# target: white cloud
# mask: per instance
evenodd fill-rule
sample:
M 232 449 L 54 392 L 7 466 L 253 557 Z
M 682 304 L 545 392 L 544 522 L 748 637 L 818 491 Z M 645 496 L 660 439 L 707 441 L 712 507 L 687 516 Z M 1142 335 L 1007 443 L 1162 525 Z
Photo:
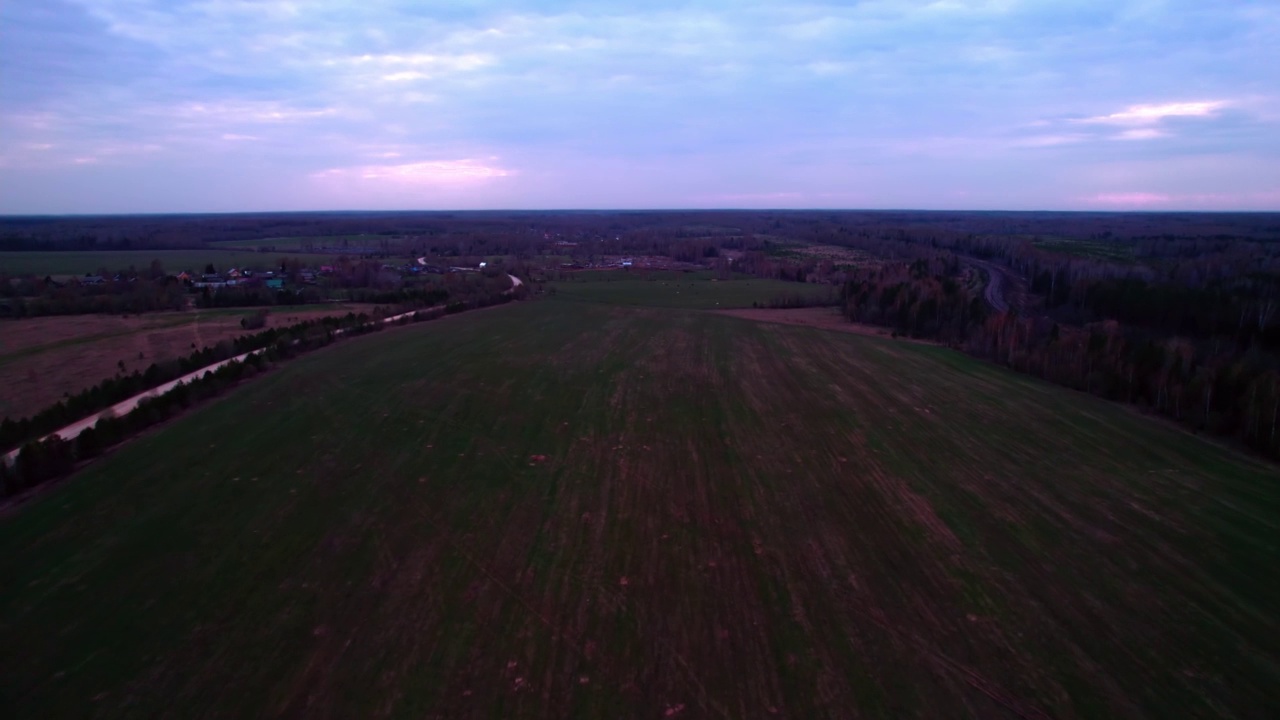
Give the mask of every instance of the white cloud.
M 450 55 L 420 53 L 402 54 L 367 54 L 346 58 L 340 62 L 358 65 L 372 64 L 386 66 L 398 66 L 434 68 L 463 71 L 473 70 L 494 64 L 495 60 L 491 55 L 473 53 Z
M 312 174 L 316 179 L 344 179 L 381 180 L 408 183 L 434 183 L 449 184 L 479 181 L 512 175 L 513 171 L 489 163 L 493 161 L 469 159 L 425 161 L 411 163 L 372 165 L 333 168 Z
M 1065 134 L 1061 135 L 1041 135 L 1022 138 L 1013 142 L 1013 145 L 1019 147 L 1048 147 L 1072 144 L 1082 142 L 1088 139 L 1088 136 L 1077 134 Z
M 176 106 L 155 108 L 151 112 L 183 119 L 196 119 L 224 122 L 285 123 L 332 116 L 338 114 L 338 109 L 333 107 L 313 108 L 298 108 L 279 102 L 227 100 L 221 101 L 184 103 Z
M 1155 128 L 1138 128 L 1124 131 L 1111 137 L 1111 139 L 1118 140 L 1134 141 L 1149 140 L 1169 137 L 1169 133 Z
M 1154 124 L 1171 117 L 1209 117 L 1230 104 L 1225 101 L 1213 101 L 1179 102 L 1149 105 L 1133 105 L 1121 111 L 1107 115 L 1091 117 L 1078 120 L 1083 123 L 1125 124 Z
M 418 80 L 428 79 L 432 76 L 419 71 L 402 71 L 404 72 L 393 73 L 381 76 L 381 80 L 385 82 L 406 82 Z
M 925 207 L 964 180 L 984 202 L 1062 202 L 1094 192 L 1140 188 L 1170 192 L 1168 207 L 1198 195 L 1275 186 L 1280 115 L 1274 41 L 1280 13 L 1210 4 L 1174 9 L 1162 0 L 1086 0 L 1066 5 L 1015 0 L 867 0 L 856 2 L 579 3 L 539 7 L 533 3 L 413 3 L 406 0 L 70 0 L 65 13 L 10 23 L 0 50 L 0 153 L 24 170 L 68 166 L 76 158 L 102 159 L 97 177 L 124 177 L 131 167 L 162 191 L 190 186 L 198 208 L 213 177 L 240 193 L 251 160 L 262 176 L 304 178 L 320 167 L 330 184 L 298 183 L 298 195 L 274 185 L 255 201 L 376 206 L 421 202 L 574 204 L 581 198 L 638 206 L 723 196 L 726 203 L 824 203 L 822 192 L 870 189 L 841 202 L 875 205 L 880 197 Z M 1168 172 L 1155 161 L 1186 158 L 1191 167 L 1213 152 L 1232 172 Z M 112 157 L 99 147 L 163 144 L 164 154 Z M 95 203 L 93 191 L 75 198 L 48 182 L 48 203 Z M 1154 163 L 1119 179 L 1106 174 L 1117 162 Z M 1114 206 L 1143 194 L 1119 192 L 1081 204 Z M 865 178 L 899 177 L 896 196 Z M 1052 172 L 1034 172 L 1027 165 L 1052 154 Z M 13 193 L 0 192 L 0 208 L 20 208 Z M 39 3 L 9 3 L 4 12 L 21 14 Z M 778 189 L 803 191 L 801 198 L 768 197 Z M 7 171 L 10 190 L 29 176 Z

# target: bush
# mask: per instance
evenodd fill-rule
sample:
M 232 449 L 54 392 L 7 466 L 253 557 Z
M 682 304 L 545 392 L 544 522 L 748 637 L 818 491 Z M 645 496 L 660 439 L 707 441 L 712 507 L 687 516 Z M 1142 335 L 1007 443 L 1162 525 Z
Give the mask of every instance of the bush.
M 240 323 L 241 327 L 247 330 L 253 330 L 260 329 L 266 326 L 267 321 L 268 311 L 263 309 L 241 319 Z

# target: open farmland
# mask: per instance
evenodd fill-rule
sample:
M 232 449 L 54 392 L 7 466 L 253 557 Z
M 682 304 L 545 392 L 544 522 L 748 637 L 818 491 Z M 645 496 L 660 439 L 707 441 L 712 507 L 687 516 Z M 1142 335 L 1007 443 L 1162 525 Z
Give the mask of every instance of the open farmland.
M 314 265 L 332 261 L 333 255 L 297 253 L 293 252 L 260 253 L 249 250 L 193 249 L 185 250 L 68 251 L 10 251 L 0 253 L 0 272 L 13 275 L 26 274 L 61 276 L 91 274 L 104 270 L 113 273 L 130 268 L 145 271 L 154 260 L 159 260 L 166 271 L 175 273 L 187 270 L 199 272 L 210 262 L 221 271 L 230 267 L 271 269 L 284 256 Z
M 708 273 L 653 272 L 648 279 L 632 277 L 632 273 L 612 272 L 582 273 L 588 278 L 553 283 L 551 287 L 557 299 L 617 305 L 705 309 L 751 307 L 755 303 L 765 307 L 772 301 L 785 298 L 828 299 L 835 303 L 836 290 L 831 286 L 758 279 L 744 279 L 720 280 Z
M 0 418 L 26 418 L 58 402 L 66 394 L 75 394 L 121 372 L 145 371 L 150 364 L 183 357 L 198 349 L 249 333 L 239 324 L 242 319 L 258 312 L 257 308 L 152 313 L 128 316 L 100 315 L 47 316 L 0 322 L 0 386 L 6 389 L 0 397 Z M 264 328 L 286 326 L 306 319 L 371 311 L 373 306 L 356 304 L 326 304 L 305 306 L 281 306 L 270 308 Z
M 1274 581 L 1280 511 L 1277 470 L 1098 400 L 1017 376 L 939 348 L 685 310 L 583 302 L 566 287 L 554 299 L 490 309 L 357 339 L 302 358 L 121 449 L 0 521 L 0 699 L 8 717 L 296 716 L 357 717 L 1265 717 L 1275 710 L 1280 589 Z

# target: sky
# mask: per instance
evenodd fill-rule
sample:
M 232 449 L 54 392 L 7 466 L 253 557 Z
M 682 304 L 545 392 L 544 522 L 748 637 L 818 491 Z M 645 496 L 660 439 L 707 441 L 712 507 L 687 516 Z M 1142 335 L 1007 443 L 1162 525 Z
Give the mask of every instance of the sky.
M 1063 210 L 1280 210 L 1280 0 L 870 0 L 863 2 L 575 2 L 252 0 L 3 0 L 0 4 L 0 214 L 26 214 L 381 209 L 666 208 L 861 208 Z

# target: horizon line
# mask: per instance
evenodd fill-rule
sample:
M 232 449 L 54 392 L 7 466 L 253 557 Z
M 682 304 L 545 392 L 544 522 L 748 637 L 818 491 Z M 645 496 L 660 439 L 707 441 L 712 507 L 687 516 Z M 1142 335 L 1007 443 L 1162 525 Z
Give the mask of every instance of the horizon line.
M 350 214 L 372 215 L 381 214 L 489 214 L 520 213 L 685 213 L 708 212 L 762 212 L 785 213 L 826 212 L 855 213 L 891 213 L 900 212 L 940 214 L 945 213 L 1064 214 L 1097 215 L 1165 215 L 1188 214 L 1203 215 L 1280 214 L 1280 209 L 1219 209 L 1215 210 L 1162 208 L 1106 209 L 996 209 L 989 208 L 949 209 L 926 208 L 786 207 L 700 207 L 678 208 L 651 207 L 647 208 L 511 208 L 471 209 L 378 209 L 240 210 L 178 211 L 66 212 L 0 213 L 0 219 L 69 218 L 228 216 Z

